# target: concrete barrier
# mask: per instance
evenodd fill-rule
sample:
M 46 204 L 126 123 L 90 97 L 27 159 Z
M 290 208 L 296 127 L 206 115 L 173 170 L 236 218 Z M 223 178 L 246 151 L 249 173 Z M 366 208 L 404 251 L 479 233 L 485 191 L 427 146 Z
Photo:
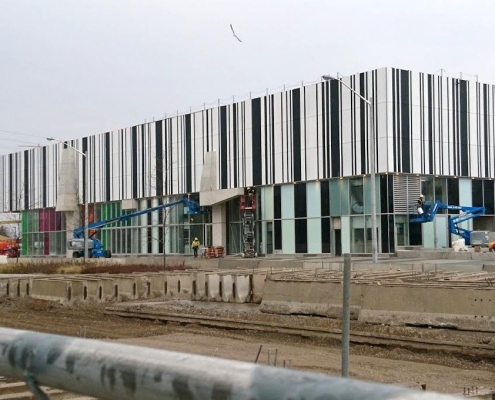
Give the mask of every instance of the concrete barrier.
M 193 275 L 186 273 L 166 273 L 165 283 L 166 291 L 165 296 L 171 297 L 179 299 L 190 299 L 192 296 L 192 289 Z
M 252 275 L 253 285 L 252 284 L 252 288 L 253 294 L 252 292 L 251 302 L 258 304 L 260 304 L 262 301 L 264 293 L 266 277 L 267 276 L 265 272 L 260 272 L 262 273 L 256 273 Z
M 53 301 L 64 302 L 69 300 L 69 294 L 71 286 L 71 282 L 67 280 L 52 279 L 46 278 L 48 279 L 34 279 L 32 282 L 32 287 L 30 290 L 30 296 L 36 299 Z
M 361 291 L 362 297 L 361 308 L 359 316 L 359 321 L 367 323 L 405 325 L 424 325 L 442 327 L 462 328 L 495 329 L 495 290 L 491 289 L 451 287 L 423 287 L 402 285 L 398 286 L 384 286 L 362 285 Z
M 205 293 L 209 301 L 222 301 L 220 294 L 220 275 L 217 273 L 208 273 L 205 278 L 206 282 L 205 283 Z
M 339 283 L 324 281 L 295 281 L 275 280 L 267 279 L 264 286 L 264 290 L 263 299 L 260 306 L 260 311 L 269 313 L 288 314 L 316 315 L 334 318 L 340 318 L 342 314 L 342 285 Z M 361 285 L 351 285 L 350 306 L 351 304 L 351 319 L 357 319 L 359 315 L 361 291 L 360 290 Z
M 192 300 L 201 301 L 208 301 L 208 296 L 206 292 L 206 287 L 207 277 L 206 279 L 207 272 L 198 271 L 193 274 L 192 291 Z

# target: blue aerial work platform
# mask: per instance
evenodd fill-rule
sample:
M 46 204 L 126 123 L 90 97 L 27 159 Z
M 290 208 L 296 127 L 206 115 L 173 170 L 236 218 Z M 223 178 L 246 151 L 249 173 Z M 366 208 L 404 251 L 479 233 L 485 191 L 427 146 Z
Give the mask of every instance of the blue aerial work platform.
M 450 205 L 445 204 L 438 200 L 434 202 L 425 201 L 422 205 L 423 213 L 411 218 L 409 222 L 425 223 L 433 221 L 436 215 L 439 210 L 457 210 L 461 213 L 457 215 L 451 216 L 448 223 L 450 233 L 460 236 L 465 240 L 466 245 L 470 245 L 471 241 L 471 230 L 466 229 L 459 226 L 461 223 L 483 215 L 486 213 L 485 207 Z

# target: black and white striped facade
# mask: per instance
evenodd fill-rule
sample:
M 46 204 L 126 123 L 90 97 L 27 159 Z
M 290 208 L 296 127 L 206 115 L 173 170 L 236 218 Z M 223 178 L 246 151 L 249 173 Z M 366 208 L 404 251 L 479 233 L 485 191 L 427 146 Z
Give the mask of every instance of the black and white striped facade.
M 369 173 L 369 132 L 367 124 L 369 107 L 337 81 L 327 81 L 250 100 L 196 112 L 71 141 L 70 144 L 89 154 L 91 184 L 90 201 L 98 202 L 198 192 L 205 152 L 216 151 L 218 155 L 218 187 L 222 189 L 361 175 Z M 377 172 L 430 174 L 437 175 L 495 178 L 495 91 L 492 85 L 390 68 L 383 68 L 343 78 L 345 82 L 364 96 L 374 100 L 377 144 Z M 1 196 L 2 210 L 55 207 L 60 143 L 41 148 L 0 156 Z
M 70 141 L 70 145 L 88 154 L 90 184 L 89 202 L 100 203 L 129 199 L 140 199 L 198 192 L 206 153 L 214 151 L 217 155 L 218 189 L 226 189 L 323 180 L 368 175 L 370 171 L 370 130 L 368 126 L 370 107 L 339 82 L 335 80 L 321 82 L 240 102 L 220 106 Z M 391 68 L 382 68 L 342 78 L 344 82 L 374 103 L 377 174 L 391 173 L 476 178 L 495 178 L 495 85 Z M 56 144 L 0 156 L 0 205 L 4 212 L 55 207 L 62 144 Z M 79 168 L 80 178 L 85 179 L 84 168 Z M 82 199 L 85 184 L 78 188 Z M 83 157 L 77 158 L 83 164 Z

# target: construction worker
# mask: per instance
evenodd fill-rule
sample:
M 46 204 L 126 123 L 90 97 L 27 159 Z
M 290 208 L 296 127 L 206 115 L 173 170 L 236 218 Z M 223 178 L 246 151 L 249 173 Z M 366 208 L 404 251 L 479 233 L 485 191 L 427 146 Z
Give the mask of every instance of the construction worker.
M 195 237 L 192 243 L 192 248 L 194 253 L 194 257 L 197 258 L 198 254 L 198 250 L 200 245 L 200 243 L 197 237 Z
M 424 200 L 424 195 L 421 194 L 418 199 L 417 202 L 417 210 L 419 215 L 421 215 L 425 212 L 423 210 Z
M 493 241 L 489 243 L 488 246 L 490 252 L 491 252 L 495 251 L 495 241 Z

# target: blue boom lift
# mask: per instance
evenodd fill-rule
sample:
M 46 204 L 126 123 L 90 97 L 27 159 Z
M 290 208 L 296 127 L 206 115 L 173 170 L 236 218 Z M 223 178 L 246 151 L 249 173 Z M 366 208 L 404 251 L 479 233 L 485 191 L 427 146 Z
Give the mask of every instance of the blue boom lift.
M 186 205 L 188 214 L 196 215 L 204 213 L 196 202 L 195 202 L 185 197 L 180 200 L 124 215 L 107 220 L 92 223 L 87 226 L 88 231 L 100 229 L 105 226 L 128 220 L 138 216 L 182 204 Z M 74 229 L 73 234 L 73 239 L 68 240 L 68 250 L 74 250 L 73 257 L 74 258 L 84 257 L 84 236 L 85 226 Z M 93 237 L 88 237 L 88 254 L 89 258 L 111 258 L 111 252 L 103 248 L 101 241 Z
M 461 212 L 457 215 L 450 217 L 448 224 L 450 233 L 460 236 L 464 239 L 466 245 L 471 245 L 471 231 L 467 229 L 460 227 L 459 224 L 474 218 L 484 215 L 486 211 L 484 207 L 463 206 L 453 205 L 447 205 L 438 200 L 433 203 L 428 201 L 424 202 L 422 207 L 423 213 L 410 219 L 410 222 L 426 223 L 433 221 L 439 209 L 452 210 L 457 210 Z

